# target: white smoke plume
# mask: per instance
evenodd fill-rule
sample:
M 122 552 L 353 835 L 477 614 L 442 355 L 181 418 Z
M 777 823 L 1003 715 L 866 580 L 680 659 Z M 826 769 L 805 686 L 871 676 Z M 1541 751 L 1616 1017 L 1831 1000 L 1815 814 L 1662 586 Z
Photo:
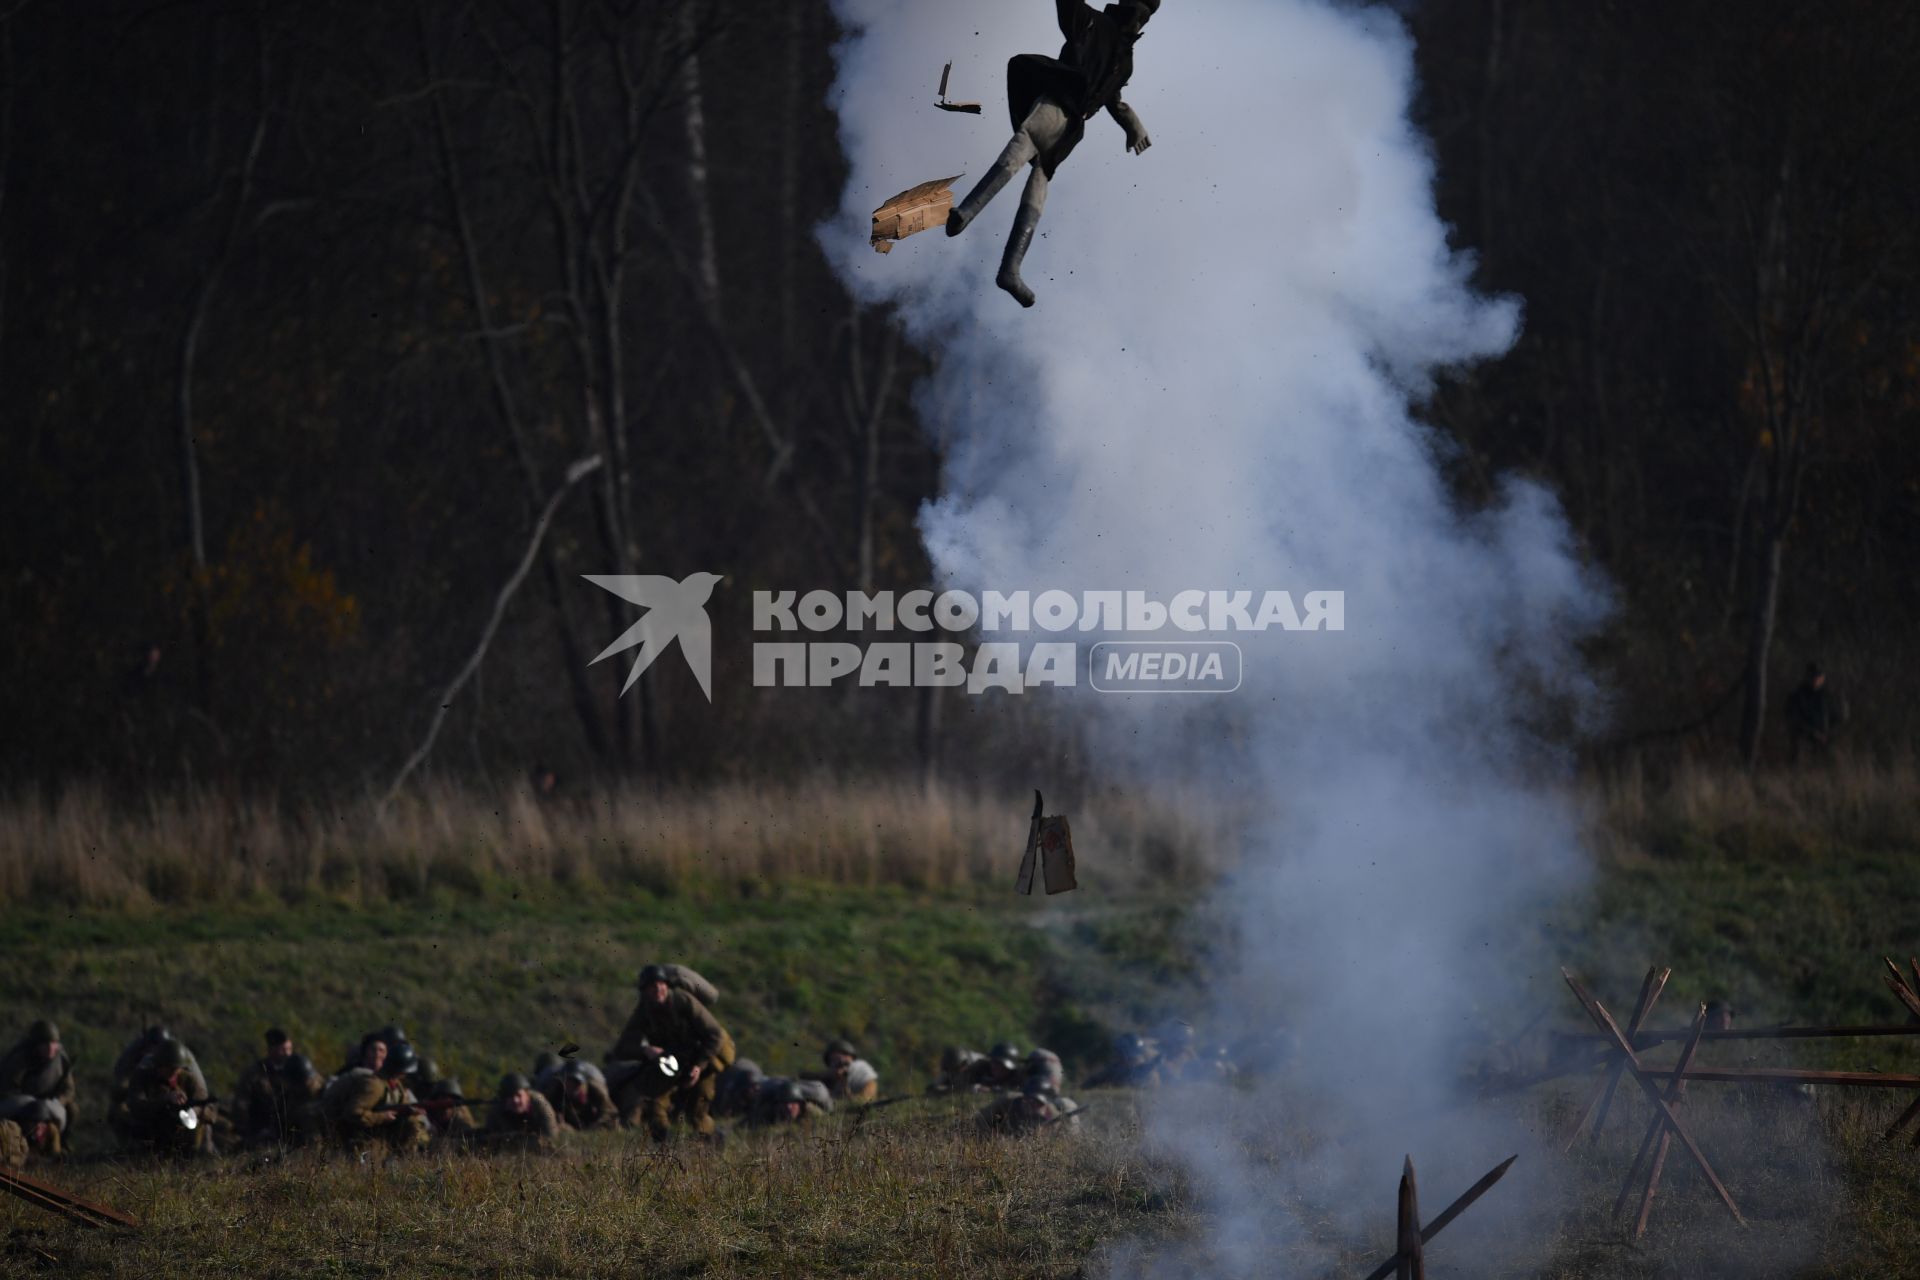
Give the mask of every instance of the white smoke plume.
M 1571 820 L 1548 786 L 1565 762 L 1527 726 L 1541 690 L 1593 704 L 1572 647 L 1605 613 L 1604 593 L 1578 561 L 1552 496 L 1515 481 L 1491 510 L 1459 512 L 1437 473 L 1443 443 L 1411 416 L 1437 368 L 1499 356 L 1517 334 L 1518 304 L 1477 295 L 1433 208 L 1431 155 L 1407 116 L 1414 89 L 1410 40 L 1391 13 L 1316 0 L 1168 0 L 1139 43 L 1129 99 L 1154 140 L 1145 156 L 1126 154 L 1121 129 L 1101 115 L 1059 173 L 1025 273 L 1040 302 L 1025 312 L 992 285 L 1019 180 L 957 241 L 931 230 L 878 257 L 865 244 L 870 210 L 913 183 L 964 171 L 963 194 L 1008 137 L 1003 64 L 1013 53 L 1058 51 L 1053 5 L 1041 0 L 834 0 L 846 28 L 834 100 L 851 169 L 841 218 L 823 232 L 830 255 L 862 298 L 896 303 L 910 332 L 939 358 L 921 408 L 950 445 L 943 495 L 921 519 L 938 571 L 952 585 L 980 590 L 1268 589 L 1345 591 L 1345 631 L 1252 636 L 1243 688 L 1224 699 L 1111 699 L 1082 688 L 1065 700 L 1096 714 L 1117 766 L 1203 776 L 1254 811 L 1241 871 L 1223 899 L 1238 940 L 1202 1034 L 1283 1022 L 1299 1047 L 1293 1069 L 1256 1110 L 1283 1118 L 1310 1102 L 1319 1129 L 1349 1135 L 1313 1176 L 1329 1203 L 1364 1202 L 1384 1226 L 1402 1153 L 1420 1160 L 1429 1197 L 1449 1195 L 1513 1150 L 1514 1136 L 1406 1122 L 1369 1134 L 1368 1120 L 1440 1113 L 1463 1065 L 1459 1042 L 1518 988 L 1507 928 L 1514 915 L 1577 886 L 1584 875 Z M 1241 1121 L 1165 1105 L 1154 1113 L 1153 1138 L 1188 1163 L 1220 1226 L 1204 1249 L 1210 1274 L 1272 1274 L 1273 1249 L 1298 1235 L 1245 1154 Z M 988 103 L 983 117 L 944 115 L 931 105 L 942 62 L 956 61 L 951 94 Z

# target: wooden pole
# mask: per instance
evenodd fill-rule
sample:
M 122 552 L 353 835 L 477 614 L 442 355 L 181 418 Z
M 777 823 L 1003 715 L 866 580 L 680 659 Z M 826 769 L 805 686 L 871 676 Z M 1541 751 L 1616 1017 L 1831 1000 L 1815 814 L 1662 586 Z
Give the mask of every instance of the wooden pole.
M 1920 1097 L 1917 1097 L 1901 1114 L 1882 1136 L 1886 1141 L 1895 1138 L 1916 1115 L 1920 1115 Z
M 1635 1223 L 1633 1238 L 1637 1240 L 1644 1235 L 1655 1196 L 1657 1192 L 1671 1144 L 1671 1134 L 1663 1129 L 1650 1129 L 1650 1134 L 1658 1132 L 1657 1146 L 1654 1151 L 1647 1182 Z M 1682 1071 L 1689 1065 L 1699 1043 L 1698 1033 L 1688 1042 L 1679 1064 Z M 1686 1086 L 1685 1077 L 1677 1077 L 1669 1087 L 1668 1098 L 1677 1103 L 1684 1094 Z M 1697 1024 L 1703 1028 L 1706 1014 L 1705 1006 L 1701 1005 Z
M 118 1226 L 137 1229 L 140 1224 L 130 1216 L 101 1204 L 86 1200 L 16 1170 L 0 1169 L 0 1189 L 36 1206 L 92 1228 Z
M 1410 1155 L 1407 1155 L 1398 1193 L 1397 1280 L 1425 1280 L 1425 1275 L 1418 1207 L 1416 1178 Z
M 1612 1216 L 1617 1220 L 1624 1210 L 1628 1199 L 1646 1161 L 1664 1133 L 1663 1123 L 1656 1117 L 1650 1121 L 1645 1135 L 1617 1197 Z M 1704 1009 L 1702 1005 L 1678 1063 L 1679 1070 L 1684 1070 L 1691 1062 L 1694 1053 L 1699 1046 L 1705 1022 Z M 1684 1091 L 1685 1079 L 1675 1079 L 1668 1085 L 1667 1098 L 1675 1102 Z M 1664 1154 L 1667 1144 L 1661 1141 L 1660 1150 Z
M 1566 1132 L 1563 1150 L 1570 1150 L 1590 1115 L 1595 1115 L 1593 1136 L 1596 1140 L 1610 1105 L 1623 1064 L 1619 1059 L 1613 1059 L 1605 1082 L 1595 1091 L 1577 1114 Z M 1630 1031 L 1637 1032 L 1657 1000 L 1671 971 L 1652 966 L 1646 973 L 1630 1021 Z
M 1515 1154 L 1485 1175 L 1422 1229 L 1419 1236 L 1422 1245 L 1430 1242 L 1489 1189 L 1500 1180 L 1517 1159 Z M 1402 1253 L 1397 1253 L 1374 1270 L 1365 1280 L 1389 1280 L 1402 1261 Z

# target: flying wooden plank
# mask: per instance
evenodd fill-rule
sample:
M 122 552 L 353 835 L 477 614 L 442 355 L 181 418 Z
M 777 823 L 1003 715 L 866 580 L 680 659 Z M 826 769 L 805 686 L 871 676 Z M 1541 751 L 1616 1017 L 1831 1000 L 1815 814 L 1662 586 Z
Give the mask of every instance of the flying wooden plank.
M 951 112 L 978 114 L 982 113 L 982 104 L 978 102 L 957 102 L 948 100 L 947 91 L 953 64 L 949 62 L 944 65 L 940 83 L 938 100 L 936 104 L 940 109 Z
M 1030 822 L 1029 837 L 1016 880 L 1016 893 L 1031 894 L 1038 870 L 1048 895 L 1077 889 L 1075 863 L 1068 820 L 1061 815 L 1045 816 L 1041 793 L 1036 789 L 1034 810 Z
M 944 225 L 954 201 L 951 185 L 963 174 L 921 183 L 891 198 L 873 212 L 870 244 L 880 253 L 890 252 L 893 243 L 935 225 Z

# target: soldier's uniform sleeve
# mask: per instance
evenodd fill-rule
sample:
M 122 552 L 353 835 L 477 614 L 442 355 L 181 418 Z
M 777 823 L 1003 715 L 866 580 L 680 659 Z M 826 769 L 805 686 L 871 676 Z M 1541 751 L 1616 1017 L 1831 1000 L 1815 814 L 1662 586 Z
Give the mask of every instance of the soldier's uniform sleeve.
M 203 1101 L 212 1096 L 205 1077 L 192 1051 L 183 1047 L 184 1058 L 183 1071 L 187 1084 L 186 1093 L 190 1100 Z
M 380 1126 L 377 1108 L 385 1103 L 387 1090 L 378 1077 L 368 1076 L 342 1076 L 329 1090 L 323 1102 L 329 1121 L 343 1134 L 367 1132 Z
M 530 1095 L 530 1131 L 545 1140 L 550 1141 L 558 1136 L 560 1126 L 554 1110 L 545 1097 L 536 1093 Z
M 872 1102 L 878 1097 L 879 1083 L 877 1072 L 870 1063 L 858 1058 L 850 1067 L 846 1082 L 846 1095 L 849 1100 L 865 1103 Z
M 731 1037 L 712 1014 L 693 996 L 683 993 L 678 993 L 684 1001 L 682 1017 L 689 1045 L 697 1061 L 703 1064 L 703 1073 L 722 1070 L 732 1063 L 735 1054 Z
M 63 1052 L 62 1056 L 63 1068 L 61 1076 L 53 1094 L 54 1099 L 61 1103 L 67 1114 L 69 1126 L 76 1113 L 77 1087 L 73 1070 L 72 1059 Z
M 633 1011 L 615 1044 L 608 1054 L 609 1061 L 630 1061 L 644 1057 L 644 1050 L 652 1045 L 647 1034 L 649 1022 L 644 1004 L 639 1004 Z

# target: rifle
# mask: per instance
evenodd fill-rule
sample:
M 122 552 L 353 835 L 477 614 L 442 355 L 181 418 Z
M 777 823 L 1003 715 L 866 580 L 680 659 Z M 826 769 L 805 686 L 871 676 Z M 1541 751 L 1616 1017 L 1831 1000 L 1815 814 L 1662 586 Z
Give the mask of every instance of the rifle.
M 1092 1104 L 1078 1106 L 1071 1111 L 1064 1112 L 1039 1122 L 1035 1127 L 1043 1127 L 1076 1117 L 1089 1110 Z
M 482 1104 L 487 1100 L 476 1101 L 456 1096 L 449 1096 L 406 1103 L 385 1103 L 372 1108 L 375 1113 L 412 1113 L 429 1114 L 436 1111 L 449 1111 Z

